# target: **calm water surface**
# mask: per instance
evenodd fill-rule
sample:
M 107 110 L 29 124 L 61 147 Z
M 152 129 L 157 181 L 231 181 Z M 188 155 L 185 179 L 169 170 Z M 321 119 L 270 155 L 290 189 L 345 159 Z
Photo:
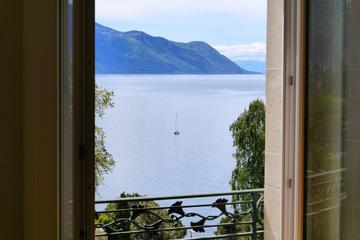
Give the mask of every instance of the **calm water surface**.
M 229 126 L 248 105 L 250 101 L 259 98 L 264 99 L 265 89 L 265 75 L 100 75 L 95 77 L 98 84 L 115 92 L 114 102 L 115 106 L 107 112 L 103 119 L 97 119 L 96 124 L 104 129 L 107 135 L 107 148 L 116 161 L 116 166 L 112 173 L 106 176 L 103 184 L 98 188 L 97 199 L 110 199 L 118 197 L 121 192 L 138 193 L 149 196 L 201 193 L 230 191 L 229 180 L 236 161 L 231 157 L 234 151 Z M 178 115 L 178 128 L 181 134 L 177 136 L 173 135 L 176 115 Z

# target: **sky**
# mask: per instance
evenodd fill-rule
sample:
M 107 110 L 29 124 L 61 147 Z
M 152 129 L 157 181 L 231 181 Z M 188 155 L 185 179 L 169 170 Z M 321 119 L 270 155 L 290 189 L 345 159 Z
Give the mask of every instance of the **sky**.
M 179 42 L 204 41 L 216 48 L 221 53 L 233 60 L 265 60 L 266 40 L 266 0 L 96 0 L 96 22 L 120 31 L 127 31 L 136 30 L 143 31 L 151 35 L 164 37 L 170 40 Z

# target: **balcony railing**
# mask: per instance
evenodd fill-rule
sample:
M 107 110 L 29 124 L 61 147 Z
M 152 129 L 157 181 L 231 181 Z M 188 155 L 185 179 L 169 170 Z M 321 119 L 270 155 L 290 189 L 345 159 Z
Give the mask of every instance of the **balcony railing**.
M 235 191 L 223 193 L 202 194 L 177 196 L 155 197 L 140 197 L 122 198 L 114 200 L 105 200 L 96 202 L 96 232 L 95 236 L 98 240 L 139 239 L 249 239 L 253 240 L 258 239 L 263 239 L 263 204 L 264 200 L 263 189 Z

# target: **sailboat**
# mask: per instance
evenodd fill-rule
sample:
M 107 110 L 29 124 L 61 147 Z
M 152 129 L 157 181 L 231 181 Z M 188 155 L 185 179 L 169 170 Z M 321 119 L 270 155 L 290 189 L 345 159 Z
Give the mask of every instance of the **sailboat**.
M 179 135 L 180 133 L 178 129 L 177 128 L 178 115 L 176 113 L 175 126 L 174 135 Z

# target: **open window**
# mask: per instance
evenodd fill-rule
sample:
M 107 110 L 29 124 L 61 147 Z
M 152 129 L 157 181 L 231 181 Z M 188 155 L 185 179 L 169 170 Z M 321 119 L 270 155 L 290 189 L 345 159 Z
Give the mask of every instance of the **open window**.
M 258 239 L 264 236 L 263 205 L 265 130 L 265 96 L 266 20 L 267 4 L 265 0 L 247 1 L 227 0 L 222 2 L 178 0 L 169 2 L 159 1 L 108 1 L 98 0 L 96 4 L 95 42 L 96 116 L 95 141 L 96 197 L 96 239 L 180 239 L 245 238 Z
M 304 90 L 305 71 L 303 67 L 305 13 L 303 1 L 269 2 L 267 14 L 265 1 L 250 1 L 249 5 L 262 2 L 264 21 L 268 16 L 267 35 L 267 71 L 265 91 L 265 75 L 254 74 L 254 60 L 245 64 L 244 59 L 235 59 L 236 55 L 247 47 L 247 54 L 256 59 L 264 48 L 263 44 L 249 42 L 245 44 L 212 42 L 212 38 L 239 39 L 234 35 L 227 35 L 227 27 L 240 21 L 244 28 L 256 27 L 257 15 L 251 16 L 251 11 L 257 11 L 256 6 L 246 9 L 244 18 L 238 19 L 236 9 L 245 2 L 228 0 L 217 5 L 192 2 L 192 6 L 177 1 L 166 3 L 154 0 L 148 7 L 134 1 L 123 2 L 113 1 L 114 5 L 100 7 L 104 19 L 95 23 L 95 3 L 91 1 L 74 3 L 70 1 L 63 3 L 63 48 L 70 50 L 63 53 L 62 106 L 64 110 L 62 122 L 62 212 L 64 239 L 79 235 L 87 239 L 131 239 L 136 237 L 165 239 L 178 238 L 209 239 L 221 236 L 225 238 L 245 237 L 256 239 L 266 236 L 280 239 L 295 238 L 297 231 L 302 233 L 303 208 L 304 175 L 300 176 L 304 151 L 302 144 L 304 129 L 300 120 L 304 113 Z M 243 163 L 237 159 L 249 154 L 237 146 L 240 142 L 235 138 L 262 135 L 267 140 L 251 142 L 256 146 L 250 157 L 258 156 L 256 149 L 266 157 L 266 174 L 242 176 L 235 169 Z M 266 132 L 256 131 L 241 136 L 242 123 L 254 116 L 261 120 L 262 114 L 252 115 L 252 110 L 262 110 L 266 92 Z M 158 16 L 147 16 L 154 22 L 133 20 L 134 16 L 145 16 L 160 8 L 163 12 Z M 166 7 L 192 15 L 179 17 L 166 11 Z M 252 181 L 245 187 L 237 181 L 227 184 L 234 177 Z M 265 127 L 264 121 L 250 121 L 251 126 Z M 188 29 L 192 29 L 193 38 L 181 38 Z M 261 178 L 266 190 L 252 184 Z M 129 18 L 118 22 L 108 19 L 124 16 Z M 214 15 L 220 8 L 229 14 Z M 251 100 L 257 98 L 261 99 L 249 107 Z M 239 27 L 232 27 L 232 33 L 240 31 Z M 245 17 L 253 17 L 254 21 L 244 21 Z M 204 21 L 194 21 L 195 16 Z M 229 25 L 220 25 L 229 20 Z M 211 34 L 202 34 L 207 29 Z M 161 23 L 170 24 L 162 28 Z M 239 98 L 248 100 L 240 103 Z M 257 170 L 265 165 L 258 165 Z

